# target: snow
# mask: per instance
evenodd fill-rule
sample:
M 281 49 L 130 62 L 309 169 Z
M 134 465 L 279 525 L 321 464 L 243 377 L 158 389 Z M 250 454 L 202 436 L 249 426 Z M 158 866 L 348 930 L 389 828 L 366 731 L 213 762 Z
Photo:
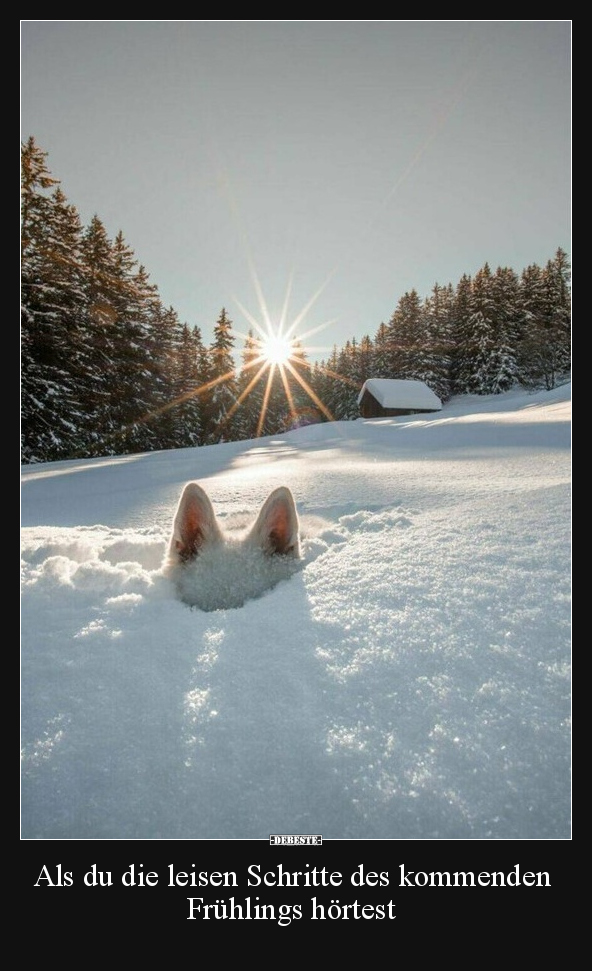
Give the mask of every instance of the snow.
M 307 426 L 278 437 L 174 451 L 28 466 L 22 470 L 22 838 L 266 839 L 270 834 L 320 834 L 327 839 L 570 839 L 570 386 L 550 391 L 452 399 L 440 413 Z M 252 522 L 272 488 L 288 484 L 295 497 L 304 533 L 300 569 L 240 608 L 205 612 L 182 604 L 161 568 L 180 491 L 190 479 L 203 485 L 225 530 Z
M 382 407 L 398 409 L 420 409 L 439 410 L 443 407 L 441 401 L 424 381 L 407 379 L 370 379 L 365 382 L 357 399 L 359 405 L 365 392 L 368 391 Z

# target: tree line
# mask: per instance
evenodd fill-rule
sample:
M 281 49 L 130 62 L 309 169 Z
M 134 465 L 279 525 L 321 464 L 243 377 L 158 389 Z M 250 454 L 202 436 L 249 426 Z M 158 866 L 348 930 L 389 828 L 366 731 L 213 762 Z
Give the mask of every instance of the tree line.
M 295 342 L 289 368 L 269 368 L 262 359 L 259 339 L 249 330 L 237 368 L 234 356 L 236 339 L 225 307 L 213 327 L 213 341 L 206 347 L 200 328 L 180 321 L 175 309 L 162 305 L 158 291 L 120 232 L 111 240 L 98 215 L 86 227 L 47 167 L 47 155 L 31 137 L 22 147 L 21 258 L 21 401 L 22 459 L 24 463 L 194 446 L 275 434 L 302 422 L 358 418 L 357 396 L 365 379 L 372 377 L 420 378 L 444 400 L 455 394 L 503 392 L 518 382 L 528 387 L 551 387 L 568 372 L 570 364 L 570 270 L 567 254 L 560 248 L 544 267 L 528 266 L 520 276 L 507 267 L 491 271 L 487 264 L 472 278 L 464 276 L 455 287 L 435 285 L 430 296 L 422 300 L 414 289 L 401 297 L 389 322 L 380 324 L 374 338 L 351 339 L 325 361 L 309 364 L 304 349 Z
M 471 277 L 465 274 L 456 286 L 435 284 L 429 296 L 422 300 L 415 289 L 403 294 L 388 322 L 380 324 L 373 340 L 368 334 L 358 342 L 354 337 L 341 349 L 335 347 L 330 358 L 313 367 L 313 386 L 336 418 L 348 420 L 359 416 L 357 398 L 363 382 L 369 378 L 398 378 L 423 380 L 444 402 L 454 395 L 501 393 L 518 384 L 528 388 L 552 388 L 569 374 L 571 363 L 571 310 L 570 267 L 567 255 L 560 247 L 543 268 L 533 263 L 518 274 L 512 269 L 500 266 L 493 272 L 487 263 Z

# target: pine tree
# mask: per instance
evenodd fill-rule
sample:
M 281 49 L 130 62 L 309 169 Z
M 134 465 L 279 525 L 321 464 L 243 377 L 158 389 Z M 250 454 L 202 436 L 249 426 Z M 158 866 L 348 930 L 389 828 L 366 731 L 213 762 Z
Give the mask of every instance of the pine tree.
M 84 290 L 84 326 L 88 336 L 89 358 L 87 373 L 81 391 L 87 427 L 87 448 L 90 455 L 116 454 L 115 438 L 118 427 L 111 408 L 114 385 L 111 377 L 117 353 L 117 345 L 113 327 L 116 312 L 111 303 L 112 245 L 102 222 L 96 214 L 86 229 L 82 241 L 82 258 L 85 265 Z
M 97 215 L 83 231 L 76 208 L 68 203 L 46 165 L 46 155 L 31 137 L 22 147 L 22 415 L 23 461 L 42 461 L 66 457 L 110 454 L 194 443 L 199 439 L 203 388 L 209 381 L 209 359 L 198 330 L 184 332 L 173 309 L 163 310 L 157 291 L 120 232 L 112 242 Z
M 454 294 L 452 286 L 442 287 L 435 283 L 430 297 L 425 301 L 423 311 L 425 323 L 425 334 L 423 346 L 419 352 L 416 372 L 418 379 L 423 380 L 444 403 L 451 395 L 451 363 L 453 343 L 452 337 Z
M 519 378 L 522 384 L 527 387 L 535 387 L 547 384 L 552 388 L 554 380 L 554 366 L 548 367 L 554 360 L 554 355 L 549 359 L 545 324 L 546 314 L 546 290 L 541 269 L 537 264 L 532 264 L 523 270 L 520 283 L 520 306 L 524 322 L 524 332 L 518 347 Z
M 487 394 L 491 392 L 492 373 L 497 370 L 493 358 L 495 347 L 493 319 L 494 315 L 490 268 L 487 263 L 475 274 L 471 291 L 470 314 L 468 323 L 471 351 L 471 368 L 468 377 L 467 392 L 479 394 Z
M 237 384 L 239 405 L 237 409 L 234 424 L 238 439 L 253 439 L 257 437 L 264 396 L 266 367 L 261 357 L 259 342 L 255 338 L 251 328 L 245 340 L 242 356 L 242 365 Z
M 567 255 L 563 249 L 559 248 L 556 252 L 555 257 L 547 262 L 543 275 L 548 305 L 547 317 L 550 340 L 556 350 L 557 364 L 557 375 L 562 376 L 570 370 L 571 364 L 571 268 Z
M 334 380 L 327 372 L 327 366 L 325 360 L 317 361 L 312 365 L 308 379 L 313 395 L 312 399 L 308 406 L 309 410 L 309 418 L 311 423 L 316 423 L 323 422 L 334 419 L 334 413 L 330 410 L 329 403 Z
M 300 341 L 296 339 L 293 342 L 292 349 L 288 363 L 284 368 L 284 375 L 288 390 L 284 406 L 284 415 L 282 430 L 288 430 L 295 427 L 316 422 L 318 414 L 318 408 L 310 394 L 312 390 L 310 379 L 311 370 L 304 347 Z
M 494 347 L 490 368 L 490 393 L 500 393 L 508 390 L 518 381 L 519 369 L 517 361 L 517 347 L 522 337 L 523 327 L 523 316 L 521 311 L 518 291 L 519 287 L 517 275 L 509 268 L 498 267 L 491 280 L 491 290 L 493 307 Z
M 83 296 L 80 257 L 81 226 L 78 214 L 58 187 L 48 196 L 45 191 L 57 184 L 45 166 L 45 155 L 31 137 L 22 149 L 22 246 L 21 279 L 22 305 L 21 324 L 22 452 L 24 462 L 63 458 L 81 451 L 79 428 L 81 409 L 78 391 L 78 382 L 84 367 L 85 346 L 80 317 Z
M 469 324 L 471 309 L 472 278 L 465 274 L 458 283 L 455 290 L 452 310 L 451 333 L 451 394 L 458 395 L 468 393 L 472 370 L 473 349 L 472 344 L 472 335 Z
M 200 444 L 206 444 L 206 398 L 209 388 L 211 377 L 211 370 L 210 351 L 205 345 L 203 341 L 200 328 L 194 326 L 194 341 L 197 363 L 197 376 L 199 391 L 201 438 Z
M 554 260 L 549 260 L 542 271 L 536 264 L 526 268 L 522 275 L 520 293 L 524 319 L 524 333 L 518 349 L 521 381 L 527 386 L 552 388 L 570 370 L 570 357 L 571 337 L 570 333 L 571 307 L 569 283 L 570 269 L 566 253 L 558 248 Z
M 369 335 L 364 335 L 361 340 L 359 346 L 359 353 L 358 360 L 359 366 L 356 378 L 361 388 L 365 381 L 373 376 L 374 347 L 371 339 Z
M 343 379 L 339 374 L 339 370 L 338 347 L 334 345 L 332 352 L 327 362 L 322 361 L 320 371 L 323 376 L 322 389 L 322 393 L 319 393 L 319 397 L 323 402 L 328 411 L 332 416 L 334 420 L 338 420 L 338 414 L 340 406 L 341 390 Z
M 336 406 L 335 417 L 341 420 L 356 420 L 360 414 L 358 400 L 361 389 L 365 381 L 369 378 L 375 376 L 373 372 L 373 346 L 370 337 L 366 334 L 358 344 L 355 338 L 346 342 L 345 346 L 339 355 L 337 370 L 342 378 L 335 390 Z
M 389 376 L 394 378 L 409 379 L 415 379 L 419 377 L 420 371 L 420 355 L 425 345 L 427 328 L 422 306 L 418 293 L 415 288 L 401 297 L 388 325 L 389 349 Z
M 233 440 L 234 436 L 232 423 L 238 392 L 234 361 L 231 352 L 234 346 L 234 338 L 232 334 L 232 322 L 223 307 L 214 328 L 214 339 L 210 349 L 210 369 L 209 388 L 204 397 L 204 436 L 207 443 L 216 443 Z
M 507 268 L 498 268 L 493 276 L 487 263 L 475 275 L 471 285 L 466 318 L 460 329 L 461 340 L 456 363 L 462 364 L 455 374 L 459 393 L 496 394 L 511 388 L 518 378 L 519 369 L 516 358 L 516 344 L 523 325 L 519 302 L 517 277 L 513 271 Z
M 181 392 L 182 376 L 179 362 L 181 354 L 182 328 L 176 311 L 171 307 L 165 309 L 158 301 L 151 310 L 148 332 L 148 353 L 151 359 L 152 388 L 151 403 L 151 412 L 145 423 L 147 433 L 158 448 L 172 448 L 179 447 L 179 427 L 176 410 Z
M 202 442 L 202 409 L 200 397 L 200 360 L 203 354 L 203 345 L 200 329 L 195 325 L 192 330 L 185 323 L 181 329 L 181 336 L 177 364 L 177 373 L 175 387 L 175 397 L 176 405 L 174 409 L 175 433 L 175 447 L 196 447 Z
M 287 378 L 283 369 L 278 364 L 271 364 L 266 371 L 264 377 L 265 386 L 263 404 L 262 416 L 260 421 L 258 434 L 264 436 L 275 435 L 280 433 L 290 426 L 291 418 L 291 409 L 284 382 Z
M 353 420 L 359 416 L 359 411 L 357 403 L 357 399 L 360 389 L 357 378 L 359 367 L 358 358 L 359 354 L 356 338 L 347 341 L 338 358 L 337 371 L 341 378 L 335 389 L 334 396 L 334 415 L 337 420 Z
M 381 322 L 375 336 L 374 343 L 373 363 L 372 370 L 368 377 L 383 378 L 388 378 L 393 376 L 390 372 L 390 346 L 389 329 L 385 323 Z
M 110 407 L 112 420 L 118 429 L 117 451 L 130 452 L 153 449 L 158 446 L 150 432 L 149 419 L 156 404 L 153 393 L 156 370 L 151 353 L 150 331 L 152 303 L 156 298 L 156 288 L 150 284 L 145 269 L 137 266 L 135 255 L 119 231 L 115 238 L 112 249 L 112 267 L 110 303 L 115 313 L 113 317 L 111 339 L 115 352 L 112 369 L 107 378 L 110 395 Z
M 25 259 L 31 246 L 36 247 L 43 238 L 45 227 L 51 216 L 52 204 L 45 191 L 59 185 L 59 180 L 53 177 L 47 167 L 46 160 L 48 153 L 42 151 L 32 136 L 21 147 L 21 257 Z

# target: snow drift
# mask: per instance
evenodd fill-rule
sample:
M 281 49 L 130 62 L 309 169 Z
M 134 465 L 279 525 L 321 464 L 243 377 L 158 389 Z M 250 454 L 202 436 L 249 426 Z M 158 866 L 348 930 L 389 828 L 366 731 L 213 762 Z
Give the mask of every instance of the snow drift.
M 308 426 L 275 438 L 193 449 L 24 467 L 22 477 L 22 838 L 265 838 L 271 833 L 320 833 L 326 838 L 451 839 L 570 838 L 570 553 L 569 540 L 570 418 L 569 386 L 551 392 L 456 399 L 437 414 Z M 222 528 L 251 521 L 270 490 L 287 483 L 295 497 L 303 529 L 301 569 L 243 607 L 204 612 L 182 603 L 162 567 L 180 488 L 195 479 L 213 496 Z

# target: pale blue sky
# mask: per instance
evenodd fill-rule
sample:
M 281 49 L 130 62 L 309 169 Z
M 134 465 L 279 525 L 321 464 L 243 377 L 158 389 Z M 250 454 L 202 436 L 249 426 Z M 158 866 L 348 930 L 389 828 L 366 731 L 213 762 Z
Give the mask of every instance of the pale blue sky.
M 199 324 L 206 340 L 223 305 L 241 332 L 249 326 L 236 302 L 260 317 L 250 264 L 255 268 L 271 315 L 279 314 L 292 273 L 290 309 L 293 318 L 326 283 L 299 332 L 334 321 L 308 341 L 325 349 L 310 356 L 326 356 L 332 344 L 374 333 L 389 318 L 402 294 L 413 287 L 425 297 L 435 283 L 454 283 L 483 266 L 543 264 L 560 245 L 571 253 L 571 21 L 22 21 L 22 138 L 32 135 L 49 155 L 48 164 L 86 223 L 96 211 L 113 237 L 120 228 L 159 289 L 162 300 L 190 324 Z

